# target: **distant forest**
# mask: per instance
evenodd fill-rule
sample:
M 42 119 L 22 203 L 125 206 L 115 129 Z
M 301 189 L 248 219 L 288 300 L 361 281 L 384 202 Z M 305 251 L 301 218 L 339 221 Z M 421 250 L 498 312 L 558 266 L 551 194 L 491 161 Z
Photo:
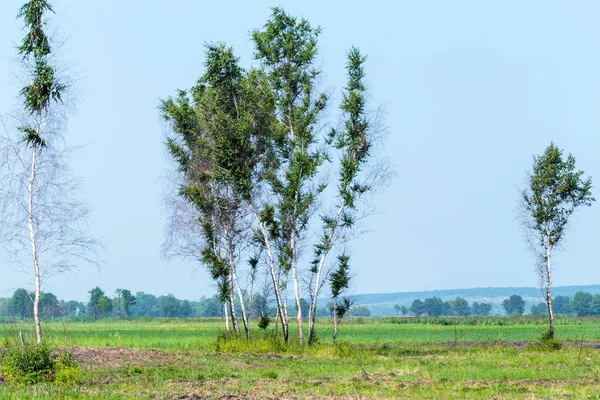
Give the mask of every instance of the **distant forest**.
M 355 296 L 349 316 L 381 316 L 377 311 L 383 305 L 394 312 L 390 315 L 415 317 L 436 316 L 485 316 L 493 314 L 519 315 L 526 314 L 547 314 L 545 303 L 524 300 L 538 297 L 539 289 L 531 288 L 483 288 L 441 291 L 379 294 L 368 294 Z M 42 293 L 40 300 L 40 313 L 43 318 L 76 317 L 95 319 L 108 318 L 121 318 L 126 319 L 138 317 L 175 318 L 200 318 L 223 317 L 223 304 L 216 295 L 209 297 L 202 296 L 198 301 L 179 299 L 172 294 L 157 296 L 139 291 L 133 295 L 128 289 L 118 289 L 112 297 L 97 287 L 90 291 L 89 302 L 59 300 L 53 293 Z M 556 287 L 557 296 L 553 300 L 556 315 L 596 316 L 600 315 L 600 285 Z M 11 318 L 24 319 L 33 317 L 33 294 L 24 289 L 17 289 L 10 298 L 0 298 L 0 318 Z M 249 305 L 249 316 L 275 315 L 276 310 L 274 301 L 259 294 L 254 294 L 252 298 L 245 299 Z M 332 305 L 329 299 L 323 299 L 324 306 L 318 309 L 318 317 L 331 317 Z M 499 304 L 501 312 L 493 312 L 491 302 L 472 300 L 484 298 L 505 298 Z M 302 298 L 301 304 L 306 312 L 310 304 Z
M 171 294 L 158 296 L 137 291 L 133 296 L 130 291 L 125 289 L 118 289 L 113 297 L 109 296 L 97 287 L 90 291 L 90 300 L 86 302 L 60 300 L 52 293 L 42 293 L 40 300 L 40 313 L 42 318 L 77 317 L 87 317 L 94 319 L 117 317 L 127 319 L 135 317 L 190 318 L 200 318 L 223 317 L 223 302 L 215 295 L 211 297 L 201 297 L 199 301 L 181 300 Z M 10 298 L 0 298 L 0 318 L 5 317 L 23 319 L 33 317 L 33 294 L 24 289 L 17 289 Z M 276 310 L 273 303 L 260 294 L 255 294 L 252 299 L 248 299 L 250 316 L 267 315 L 275 315 Z M 351 309 L 350 315 L 359 316 L 366 316 L 370 315 L 368 308 L 359 306 Z M 325 306 L 318 310 L 318 316 L 323 317 L 330 315 L 330 311 Z M 309 303 L 302 298 L 301 305 L 308 311 Z M 291 309 L 289 315 L 295 315 Z M 240 304 L 236 304 L 236 308 L 240 308 Z

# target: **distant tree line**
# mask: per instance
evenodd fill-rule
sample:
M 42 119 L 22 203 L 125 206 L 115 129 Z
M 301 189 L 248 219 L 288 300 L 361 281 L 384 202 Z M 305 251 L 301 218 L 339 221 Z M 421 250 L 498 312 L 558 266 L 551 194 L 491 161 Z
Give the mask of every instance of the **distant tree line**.
M 492 309 L 491 304 L 475 302 L 471 305 L 463 298 L 457 296 L 454 300 L 444 301 L 437 297 L 432 297 L 424 300 L 417 299 L 413 301 L 410 307 L 395 305 L 394 307 L 398 314 L 417 316 L 470 316 L 474 315 L 479 316 L 488 316 Z
M 117 289 L 114 296 L 109 296 L 98 286 L 89 291 L 90 297 L 87 303 L 75 301 L 59 300 L 53 293 L 42 293 L 40 300 L 40 316 L 45 319 L 64 317 L 90 317 L 95 320 L 100 318 L 117 317 L 127 319 L 134 317 L 197 318 L 223 317 L 223 303 L 217 294 L 211 297 L 201 297 L 198 301 L 182 300 L 171 294 L 158 296 L 138 291 L 134 296 L 129 289 Z M 24 289 L 16 289 L 10 298 L 0 298 L 0 317 L 10 317 L 20 319 L 33 318 L 33 302 L 34 294 Z M 273 301 L 260 294 L 254 294 L 250 300 L 248 294 L 243 294 L 249 306 L 248 313 L 250 317 L 256 317 L 264 315 L 275 315 L 276 307 Z M 349 315 L 354 316 L 370 316 L 368 307 L 360 306 L 351 309 Z M 331 317 L 331 303 L 326 306 L 317 310 L 317 317 Z M 301 306 L 308 312 L 309 303 L 301 298 Z M 235 306 L 239 311 L 240 305 L 236 302 Z M 295 315 L 292 311 L 290 315 Z
M 64 316 L 76 316 L 85 315 L 86 307 L 84 303 L 72 300 L 70 301 L 58 300 L 54 294 L 50 293 L 41 293 L 39 303 L 40 311 L 40 318 L 54 318 Z M 0 298 L 0 317 L 12 317 L 20 319 L 33 318 L 33 301 L 35 294 L 24 289 L 20 288 L 15 290 L 13 294 L 10 298 Z
M 570 315 L 582 317 L 585 316 L 600 316 L 600 294 L 593 295 L 589 293 L 579 291 L 571 298 L 567 296 L 558 296 L 552 299 L 552 304 L 554 315 Z M 531 307 L 531 314 L 547 315 L 548 314 L 546 303 L 540 303 Z

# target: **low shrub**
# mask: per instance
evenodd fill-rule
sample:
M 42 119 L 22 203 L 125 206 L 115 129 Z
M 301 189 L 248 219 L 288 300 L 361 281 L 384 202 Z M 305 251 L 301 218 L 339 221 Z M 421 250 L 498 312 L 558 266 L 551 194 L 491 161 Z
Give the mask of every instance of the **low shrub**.
M 527 347 L 531 350 L 546 351 L 556 351 L 562 349 L 562 342 L 555 338 L 550 336 L 549 331 L 545 331 L 542 335 L 538 340 L 537 343 L 532 344 Z
M 299 345 L 293 337 L 287 345 L 281 336 L 275 336 L 272 332 L 268 332 L 267 337 L 253 332 L 248 340 L 242 335 L 238 336 L 234 334 L 225 332 L 221 332 L 214 343 L 214 350 L 223 353 L 246 354 L 254 354 L 277 355 L 285 354 L 290 355 L 312 355 L 324 358 L 347 358 L 354 357 L 358 352 L 362 351 L 361 346 L 342 341 L 335 343 L 320 343 L 316 341 L 311 345 Z
M 214 347 L 216 352 L 231 353 L 256 353 L 260 354 L 277 353 L 294 353 L 303 349 L 291 344 L 287 345 L 281 336 L 276 336 L 270 332 L 264 335 L 251 334 L 249 341 L 243 336 L 238 336 L 232 333 L 225 332 L 221 332 L 217 337 Z
M 275 371 L 264 371 L 262 375 L 265 378 L 272 379 L 274 380 L 278 378 L 278 373 Z
M 0 352 L 0 369 L 3 379 L 8 382 L 18 385 L 26 385 L 44 382 L 54 382 L 58 384 L 70 385 L 77 382 L 81 379 L 81 370 L 70 354 L 66 351 L 56 354 L 45 344 L 12 344 L 6 341 L 2 346 Z

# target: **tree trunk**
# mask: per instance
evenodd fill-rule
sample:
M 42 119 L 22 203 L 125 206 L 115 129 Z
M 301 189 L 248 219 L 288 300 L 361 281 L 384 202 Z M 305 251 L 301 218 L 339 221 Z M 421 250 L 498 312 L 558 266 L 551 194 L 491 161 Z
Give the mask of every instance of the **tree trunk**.
M 320 282 L 322 269 L 332 244 L 333 237 L 335 233 L 339 219 L 345 207 L 345 201 L 342 200 L 342 203 L 337 212 L 334 224 L 332 226 L 328 236 L 328 242 L 319 262 L 316 275 L 315 286 L 311 298 L 311 302 L 309 310 L 309 321 L 308 344 L 312 344 L 314 337 L 318 296 L 321 287 Z
M 252 275 L 251 278 L 250 282 L 250 286 L 248 296 L 249 294 L 248 312 L 248 316 L 251 317 L 252 317 L 253 297 L 254 276 L 255 275 Z
M 298 343 L 303 346 L 303 328 L 302 313 L 300 299 L 300 291 L 297 273 L 297 254 L 296 243 L 293 237 L 291 242 L 292 248 L 292 275 L 294 283 L 294 290 L 297 313 L 298 335 Z
M 249 339 L 249 332 L 250 334 L 248 319 L 244 303 L 243 295 L 235 272 L 235 270 L 232 266 L 232 274 L 234 283 L 236 287 L 240 303 L 242 316 L 244 327 L 246 339 Z
M 282 303 L 280 288 L 278 283 L 278 279 L 275 271 L 274 258 L 271 248 L 269 238 L 263 223 L 259 221 L 259 225 L 262 233 L 269 260 L 269 269 L 273 284 L 274 291 L 277 304 L 277 311 L 282 324 L 282 329 L 285 343 L 288 343 L 289 337 L 289 333 L 287 315 L 284 314 L 284 307 Z
M 546 286 L 546 290 L 544 294 L 545 299 L 547 304 L 549 319 L 549 330 L 548 335 L 550 339 L 554 339 L 554 322 L 552 306 L 551 291 L 551 283 L 552 285 L 551 276 L 551 251 L 552 247 L 550 243 L 550 238 L 549 233 L 547 237 L 546 259 L 547 279 Z
M 234 331 L 238 336 L 239 334 L 239 327 L 235 310 L 234 296 L 233 289 L 233 272 L 230 268 L 229 275 L 229 298 L 230 312 L 232 324 Z
M 227 237 L 227 260 L 229 264 L 231 297 L 232 303 L 234 298 L 233 293 L 234 287 L 237 292 L 239 298 L 241 310 L 245 333 L 246 338 L 249 339 L 249 331 L 248 320 L 246 312 L 245 305 L 242 292 L 238 281 L 237 276 L 235 269 L 234 254 L 234 250 L 233 239 L 231 235 L 227 233 L 228 232 L 234 232 L 233 227 L 228 231 L 226 230 Z M 239 327 L 236 331 L 239 335 Z
M 42 336 L 39 311 L 39 306 L 41 291 L 40 272 L 38 255 L 36 245 L 36 241 L 33 212 L 33 197 L 34 185 L 36 177 L 36 164 L 37 148 L 34 146 L 32 151 L 31 172 L 28 184 L 28 226 L 30 237 L 31 250 L 33 262 L 35 285 L 35 293 L 33 303 L 33 313 L 36 335 L 36 342 L 39 344 L 42 340 Z
M 338 330 L 337 312 L 336 305 L 336 301 L 334 301 L 333 304 L 333 323 L 334 327 L 333 334 L 333 340 L 334 344 L 336 343 Z
M 227 303 L 225 302 L 223 303 L 224 315 L 225 323 L 226 327 L 226 331 L 229 332 L 229 319 L 227 311 Z

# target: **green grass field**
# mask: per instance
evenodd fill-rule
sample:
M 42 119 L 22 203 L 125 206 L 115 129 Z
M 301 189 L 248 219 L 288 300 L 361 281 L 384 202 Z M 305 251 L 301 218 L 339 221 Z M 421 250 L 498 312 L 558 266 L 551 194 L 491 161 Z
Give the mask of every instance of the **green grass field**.
M 0 398 L 21 399 L 89 398 L 96 399 L 303 398 L 600 398 L 600 323 L 598 319 L 565 319 L 557 321 L 557 336 L 567 341 L 565 347 L 557 351 L 541 351 L 533 345 L 545 328 L 543 319 L 459 319 L 417 320 L 356 318 L 342 326 L 339 345 L 331 344 L 329 324 L 322 322 L 318 330 L 319 343 L 311 348 L 283 347 L 275 341 L 263 339 L 260 333 L 249 343 L 243 340 L 216 340 L 223 327 L 222 321 L 172 320 L 73 322 L 49 322 L 44 325 L 47 339 L 55 346 L 69 346 L 82 367 L 83 374 L 78 384 L 64 387 L 50 384 L 19 387 L 0 382 Z M 31 337 L 31 323 L 2 324 L 0 337 L 16 338 L 20 330 L 27 338 Z

